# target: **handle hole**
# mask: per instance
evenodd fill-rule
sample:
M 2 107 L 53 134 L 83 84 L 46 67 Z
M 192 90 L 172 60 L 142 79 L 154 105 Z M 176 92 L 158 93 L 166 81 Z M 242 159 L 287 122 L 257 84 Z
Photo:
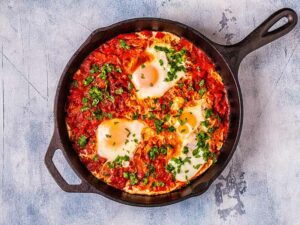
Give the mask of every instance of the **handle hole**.
M 271 32 L 276 30 L 280 28 L 281 27 L 282 27 L 287 24 L 288 24 L 289 21 L 287 17 L 284 17 L 282 18 L 276 22 L 273 26 L 270 27 L 267 32 Z
M 76 185 L 81 183 L 81 181 L 75 173 L 70 167 L 66 161 L 66 160 L 61 150 L 59 149 L 57 149 L 54 154 L 53 158 L 53 162 L 57 169 L 61 174 L 62 176 L 66 181 L 68 183 L 72 185 Z

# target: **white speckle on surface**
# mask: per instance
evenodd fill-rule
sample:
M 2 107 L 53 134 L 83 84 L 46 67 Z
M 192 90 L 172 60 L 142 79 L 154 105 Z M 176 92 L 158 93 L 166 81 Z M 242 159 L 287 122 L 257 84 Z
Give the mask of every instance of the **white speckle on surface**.
M 242 61 L 239 71 L 239 76 L 244 102 L 244 121 L 242 135 L 237 149 L 231 161 L 222 174 L 203 195 L 169 206 L 157 208 L 140 208 L 123 205 L 94 194 L 66 193 L 59 188 L 45 167 L 43 159 L 53 132 L 53 105 L 56 86 L 64 67 L 72 55 L 93 30 L 126 19 L 137 17 L 157 17 L 175 20 L 193 27 L 212 40 L 224 44 L 235 43 L 242 39 L 272 13 L 281 8 L 292 7 L 299 15 L 300 7 L 299 1 L 261 1 L 257 0 L 229 1 L 212 0 L 208 1 L 152 0 L 114 1 L 107 0 L 97 1 L 84 0 L 52 1 L 9 1 L 0 1 L 0 177 L 0 224 L 140 224 L 245 224 L 299 224 L 300 192 L 300 140 L 299 136 L 300 132 L 300 31 L 299 23 L 291 33 L 252 53 Z M 56 162 L 65 175 L 70 170 L 62 155 L 58 153 Z M 69 180 L 76 180 L 70 172 Z

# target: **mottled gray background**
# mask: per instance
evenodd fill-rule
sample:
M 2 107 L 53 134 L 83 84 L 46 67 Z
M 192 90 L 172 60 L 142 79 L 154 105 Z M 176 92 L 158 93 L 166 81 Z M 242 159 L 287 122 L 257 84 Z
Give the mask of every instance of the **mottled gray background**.
M 118 21 L 135 17 L 149 16 L 173 19 L 194 27 L 213 40 L 222 43 L 234 43 L 240 40 L 273 12 L 283 7 L 291 7 L 300 13 L 300 2 L 296 0 L 252 0 L 238 1 L 228 0 L 192 1 L 169 0 L 143 1 L 139 0 L 127 1 L 122 0 L 52 1 L 41 0 L 31 1 L 9 1 L 1 0 L 0 5 L 0 72 L 1 76 L 0 95 L 0 156 L 1 193 L 0 204 L 0 224 L 139 224 L 271 224 L 299 224 L 300 204 L 300 73 L 299 25 L 288 35 L 252 53 L 243 60 L 239 72 L 239 77 L 243 94 L 245 115 L 242 135 L 236 153 L 226 169 L 205 194 L 174 205 L 158 208 L 139 208 L 122 205 L 93 194 L 73 194 L 63 192 L 56 184 L 44 166 L 43 158 L 53 131 L 53 119 L 52 110 L 56 85 L 64 67 L 73 53 L 94 29 L 112 24 Z M 78 182 L 60 153 L 56 155 L 56 163 L 64 175 L 71 182 Z

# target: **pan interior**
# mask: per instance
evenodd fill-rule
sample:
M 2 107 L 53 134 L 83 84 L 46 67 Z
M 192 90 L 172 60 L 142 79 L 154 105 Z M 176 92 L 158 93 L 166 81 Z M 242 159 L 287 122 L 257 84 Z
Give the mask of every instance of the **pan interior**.
M 91 186 L 90 192 L 98 193 L 112 199 L 126 204 L 146 206 L 164 205 L 180 201 L 188 197 L 202 193 L 207 189 L 209 185 L 223 170 L 230 159 L 236 147 L 241 123 L 241 98 L 238 84 L 227 64 L 222 56 L 208 39 L 193 29 L 182 24 L 166 20 L 150 18 L 144 18 L 140 19 L 135 19 L 121 22 L 106 28 L 95 30 L 87 40 L 77 51 L 66 66 L 58 85 L 55 102 L 55 120 L 59 135 L 64 148 L 63 150 L 71 167 L 84 182 L 88 182 Z M 116 189 L 96 179 L 86 168 L 80 161 L 69 140 L 65 123 L 65 105 L 73 75 L 79 67 L 82 62 L 89 53 L 108 40 L 122 33 L 128 33 L 135 32 L 145 30 L 166 31 L 184 37 L 200 48 L 204 50 L 209 57 L 211 57 L 223 79 L 224 84 L 227 91 L 230 109 L 230 118 L 228 134 L 222 149 L 217 163 L 213 166 L 205 173 L 184 188 L 167 194 L 153 196 L 133 195 Z

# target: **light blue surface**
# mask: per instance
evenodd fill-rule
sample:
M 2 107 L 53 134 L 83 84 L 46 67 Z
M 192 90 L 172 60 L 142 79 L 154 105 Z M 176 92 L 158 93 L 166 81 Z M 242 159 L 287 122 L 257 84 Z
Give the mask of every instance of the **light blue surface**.
M 300 14 L 300 1 L 270 0 L 223 1 L 219 0 L 201 1 L 194 0 L 188 1 L 171 0 L 143 1 L 139 0 L 129 1 L 120 0 L 84 1 L 0 1 L 0 73 L 1 77 L 0 94 L 0 177 L 0 224 L 129 224 L 241 224 L 299 224 L 300 196 L 300 73 L 299 25 L 288 35 L 250 54 L 241 64 L 239 75 L 244 102 L 245 116 L 242 135 L 236 153 L 221 177 L 215 181 L 207 192 L 200 197 L 196 197 L 174 205 L 158 208 L 139 208 L 122 205 L 93 194 L 74 194 L 62 192 L 44 166 L 43 158 L 53 131 L 53 118 L 52 111 L 55 91 L 58 80 L 66 63 L 74 52 L 93 30 L 129 18 L 147 16 L 158 17 L 176 20 L 196 28 L 209 38 L 220 43 L 235 43 L 243 38 L 273 12 L 284 7 L 291 7 Z M 57 165 L 70 182 L 76 179 L 59 153 L 56 158 Z

